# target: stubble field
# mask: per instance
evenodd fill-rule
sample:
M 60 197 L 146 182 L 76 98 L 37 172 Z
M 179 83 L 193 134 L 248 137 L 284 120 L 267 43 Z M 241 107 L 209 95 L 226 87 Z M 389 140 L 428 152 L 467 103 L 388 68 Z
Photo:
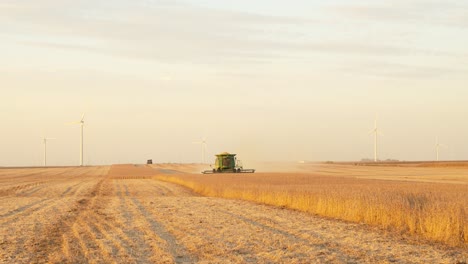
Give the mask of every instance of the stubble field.
M 466 200 L 468 184 L 462 170 L 425 168 L 404 169 L 396 168 L 372 168 L 343 165 L 306 165 L 293 173 L 270 173 L 242 175 L 204 175 L 188 173 L 200 169 L 195 165 L 116 165 L 108 167 L 0 169 L 0 263 L 465 263 L 468 258 L 466 240 L 430 238 L 416 231 L 399 229 L 395 226 L 344 218 L 352 211 L 369 210 L 378 216 L 372 205 L 387 206 L 382 201 L 386 198 L 396 199 L 412 193 L 417 201 L 424 193 L 428 209 L 433 201 L 440 206 L 455 202 L 454 208 L 460 207 L 465 211 L 454 214 L 451 221 L 456 218 L 460 227 L 466 226 Z M 335 216 L 293 207 L 294 198 L 309 194 L 322 199 L 320 209 L 341 212 Z M 191 187 L 193 191 L 179 185 L 167 181 L 171 181 Z M 393 174 L 399 181 L 387 181 Z M 308 201 L 306 205 L 314 209 L 314 202 Z M 374 201 L 365 198 L 378 195 Z M 423 206 L 417 214 L 425 214 Z M 448 178 L 451 183 L 440 183 Z M 403 204 L 396 203 L 392 210 Z M 264 197 L 257 201 L 251 197 Z M 358 205 L 365 200 L 367 206 Z M 334 208 L 344 202 L 340 209 Z M 280 193 L 289 194 L 281 198 Z M 270 201 L 281 201 L 277 205 Z M 442 195 L 441 200 L 433 199 Z M 466 233 L 458 232 L 463 237 Z

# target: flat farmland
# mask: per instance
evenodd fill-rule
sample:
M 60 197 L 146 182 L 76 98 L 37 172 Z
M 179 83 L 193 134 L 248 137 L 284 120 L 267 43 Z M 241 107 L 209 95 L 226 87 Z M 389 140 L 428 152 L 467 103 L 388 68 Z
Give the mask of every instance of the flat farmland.
M 107 167 L 0 169 L 0 263 L 466 263 L 468 255 L 463 241 L 435 242 L 396 230 L 383 228 L 361 221 L 342 220 L 295 208 L 289 209 L 290 204 L 270 205 L 267 200 L 261 201 L 251 200 L 249 195 L 261 197 L 267 191 L 272 194 L 285 192 L 294 197 L 294 189 L 301 193 L 306 191 L 313 195 L 317 189 L 327 190 L 335 188 L 337 192 L 321 193 L 341 198 L 340 186 L 352 186 L 357 190 L 370 190 L 379 186 L 384 193 L 387 187 L 381 187 L 383 183 L 401 184 L 401 181 L 366 179 L 374 174 L 360 171 L 357 175 L 347 175 L 342 171 L 358 169 L 353 167 L 320 167 L 320 173 L 316 167 L 302 167 L 303 172 L 285 173 L 267 173 L 248 175 L 204 175 L 188 173 L 200 169 L 195 165 L 115 165 Z M 454 183 L 402 181 L 406 184 L 421 184 L 433 191 L 449 189 L 458 195 L 467 195 L 466 183 Z M 250 194 L 235 198 L 238 193 Z M 395 185 L 387 188 L 392 190 L 400 186 Z M 349 193 L 348 198 L 352 200 L 354 193 Z M 417 177 L 414 175 L 404 175 L 400 177 Z M 367 171 L 374 168 L 358 168 Z M 443 199 L 455 199 L 449 195 Z M 453 172 L 456 180 L 460 175 Z M 230 188 L 220 191 L 222 186 Z M 302 184 L 297 184 L 300 177 Z

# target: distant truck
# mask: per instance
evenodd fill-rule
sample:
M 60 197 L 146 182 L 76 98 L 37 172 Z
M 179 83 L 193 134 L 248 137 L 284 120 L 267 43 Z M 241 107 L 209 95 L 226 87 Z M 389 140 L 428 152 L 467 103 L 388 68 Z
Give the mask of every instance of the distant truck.
M 244 169 L 240 160 L 237 160 L 236 155 L 237 154 L 232 154 L 225 152 L 214 156 L 216 156 L 215 164 L 211 166 L 213 168 L 210 170 L 206 170 L 202 172 L 203 174 L 226 173 L 254 173 L 256 169 Z
M 150 164 L 154 164 L 153 163 L 152 159 L 148 159 L 147 162 L 148 166 Z

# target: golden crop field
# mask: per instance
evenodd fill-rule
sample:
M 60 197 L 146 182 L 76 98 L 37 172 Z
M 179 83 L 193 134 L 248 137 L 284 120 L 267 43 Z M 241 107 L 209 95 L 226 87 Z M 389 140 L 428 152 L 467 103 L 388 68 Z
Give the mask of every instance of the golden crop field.
M 384 166 L 367 166 L 316 164 L 296 167 L 302 173 L 258 173 L 253 175 L 245 174 L 226 174 L 222 175 L 214 174 L 201 176 L 191 175 L 164 176 L 160 179 L 186 186 L 203 195 L 246 200 L 298 210 L 327 217 L 376 226 L 403 234 L 414 235 L 430 240 L 444 243 L 448 245 L 468 248 L 468 176 L 465 168 L 440 166 L 435 167 L 418 165 L 400 167 Z
M 339 167 L 301 168 L 301 170 L 316 172 L 204 175 L 190 172 L 199 170 L 202 166 L 174 164 L 170 165 L 118 165 L 97 167 L 41 168 L 0 168 L 0 263 L 466 263 L 468 256 L 466 245 L 452 236 L 455 222 L 466 227 L 466 216 L 457 211 L 460 206 L 466 206 L 466 184 L 424 183 L 359 179 L 366 175 L 345 176 L 327 175 L 357 168 L 347 166 Z M 432 213 L 444 222 L 448 209 L 433 210 L 436 206 L 445 207 L 449 203 L 454 214 L 443 230 L 440 225 L 433 226 L 440 236 L 432 238 L 444 243 L 433 243 L 403 236 L 399 233 L 424 236 L 417 229 L 426 222 L 418 222 L 413 229 L 404 230 L 394 222 L 399 218 L 402 225 L 417 214 L 426 215 Z M 350 220 L 344 221 L 318 216 L 319 212 L 300 208 L 322 209 L 321 215 Z M 385 226 L 390 232 L 371 226 Z M 402 209 L 409 210 L 410 217 L 404 215 Z M 372 171 L 372 168 L 358 168 L 363 171 Z M 193 188 L 198 194 L 179 184 Z M 362 219 L 353 223 L 360 213 Z

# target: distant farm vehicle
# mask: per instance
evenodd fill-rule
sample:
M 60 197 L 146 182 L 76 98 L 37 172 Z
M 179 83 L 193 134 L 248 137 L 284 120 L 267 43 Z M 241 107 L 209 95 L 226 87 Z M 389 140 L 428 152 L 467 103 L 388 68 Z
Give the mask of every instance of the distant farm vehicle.
M 202 172 L 203 174 L 224 173 L 254 173 L 256 169 L 244 169 L 242 165 L 242 162 L 236 158 L 236 154 L 232 154 L 225 152 L 214 156 L 216 156 L 215 164 L 211 166 L 213 168 L 210 170 L 206 170 Z

